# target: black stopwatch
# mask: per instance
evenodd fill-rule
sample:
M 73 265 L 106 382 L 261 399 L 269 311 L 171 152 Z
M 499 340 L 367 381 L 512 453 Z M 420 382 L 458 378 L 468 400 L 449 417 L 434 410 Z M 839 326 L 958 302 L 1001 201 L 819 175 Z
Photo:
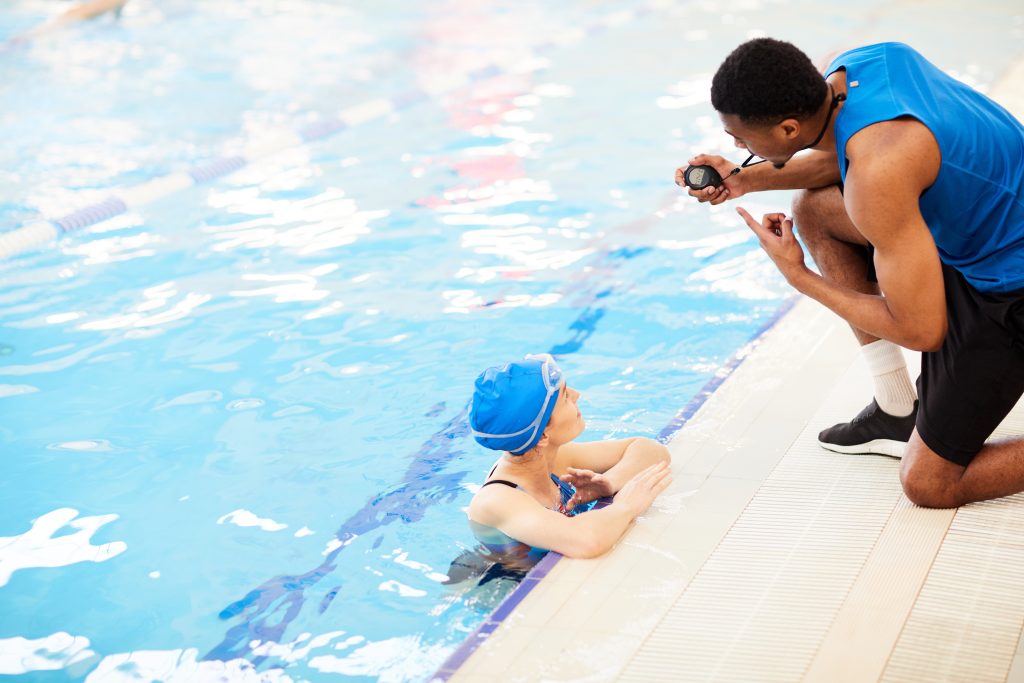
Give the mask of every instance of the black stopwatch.
M 686 185 L 693 190 L 701 190 L 711 186 L 717 187 L 722 184 L 723 180 L 719 173 L 711 165 L 698 165 L 696 166 L 688 166 L 683 173 L 683 178 Z

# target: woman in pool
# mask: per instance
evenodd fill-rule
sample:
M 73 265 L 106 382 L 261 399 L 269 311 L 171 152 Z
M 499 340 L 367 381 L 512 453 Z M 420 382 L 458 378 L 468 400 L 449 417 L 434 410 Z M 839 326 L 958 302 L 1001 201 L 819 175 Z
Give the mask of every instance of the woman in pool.
M 566 384 L 552 356 L 545 354 L 528 356 L 523 360 L 489 368 L 476 379 L 469 423 L 479 444 L 504 453 L 472 500 L 467 513 L 475 536 L 490 550 L 499 556 L 538 556 L 551 549 L 569 557 L 586 558 L 598 556 L 610 549 L 630 525 L 671 482 L 668 451 L 663 445 L 644 437 L 574 444 L 586 425 L 577 405 L 580 394 Z M 599 498 L 615 494 L 614 501 L 606 507 L 587 512 Z

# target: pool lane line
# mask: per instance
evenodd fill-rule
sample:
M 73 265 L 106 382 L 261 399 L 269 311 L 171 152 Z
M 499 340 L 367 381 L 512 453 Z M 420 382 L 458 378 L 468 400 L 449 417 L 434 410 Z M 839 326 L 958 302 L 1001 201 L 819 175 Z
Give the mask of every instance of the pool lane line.
M 546 577 L 564 556 L 550 550 L 527 574 L 517 587 L 509 594 L 477 629 L 473 631 L 448 658 L 428 681 L 432 683 L 443 683 L 449 680 L 468 659 L 507 618 L 529 593 L 537 587 L 542 579 Z M 751 337 L 715 374 L 669 422 L 658 434 L 657 441 L 667 443 L 699 410 L 722 384 L 744 361 L 762 340 L 765 334 L 775 327 L 792 309 L 801 296 L 794 295 L 787 298 L 769 319 Z
M 505 74 L 529 73 L 543 68 L 534 61 L 527 61 L 509 70 L 494 62 L 466 73 L 460 82 L 448 82 L 434 93 L 415 87 L 392 98 L 375 98 L 343 109 L 337 113 L 293 131 L 282 131 L 270 137 L 249 142 L 246 154 L 218 158 L 197 164 L 183 171 L 173 172 L 121 190 L 96 203 L 85 206 L 63 216 L 50 219 L 38 219 L 13 230 L 0 233 L 0 260 L 55 242 L 61 236 L 108 220 L 180 191 L 208 183 L 235 172 L 256 161 L 285 150 L 320 140 L 349 129 L 384 117 L 482 80 Z M 673 6 L 677 0 L 651 0 L 646 4 L 605 14 L 584 27 L 565 31 L 556 39 L 539 44 L 532 51 L 537 54 L 572 45 L 587 37 L 646 16 L 659 9 Z

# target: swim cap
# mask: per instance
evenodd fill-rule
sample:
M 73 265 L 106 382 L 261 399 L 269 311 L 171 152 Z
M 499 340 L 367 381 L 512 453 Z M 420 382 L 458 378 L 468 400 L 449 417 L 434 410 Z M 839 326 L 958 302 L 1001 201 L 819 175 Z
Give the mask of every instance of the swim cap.
M 521 455 L 536 445 L 540 439 L 556 404 L 562 377 L 561 371 L 549 354 L 528 355 L 522 360 L 488 368 L 476 378 L 470 413 L 470 426 L 476 441 L 488 449 L 507 451 L 514 455 Z

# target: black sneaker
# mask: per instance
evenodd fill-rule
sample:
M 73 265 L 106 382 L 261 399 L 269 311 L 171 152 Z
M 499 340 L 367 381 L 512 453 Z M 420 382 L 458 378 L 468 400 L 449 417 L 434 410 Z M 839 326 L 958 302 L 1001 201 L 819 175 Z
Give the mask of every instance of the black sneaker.
M 879 454 L 897 458 L 901 458 L 915 426 L 918 407 L 918 400 L 914 402 L 913 410 L 910 415 L 903 417 L 892 416 L 880 409 L 874 398 L 852 421 L 835 425 L 819 433 L 818 439 L 821 446 L 832 451 L 851 454 Z

